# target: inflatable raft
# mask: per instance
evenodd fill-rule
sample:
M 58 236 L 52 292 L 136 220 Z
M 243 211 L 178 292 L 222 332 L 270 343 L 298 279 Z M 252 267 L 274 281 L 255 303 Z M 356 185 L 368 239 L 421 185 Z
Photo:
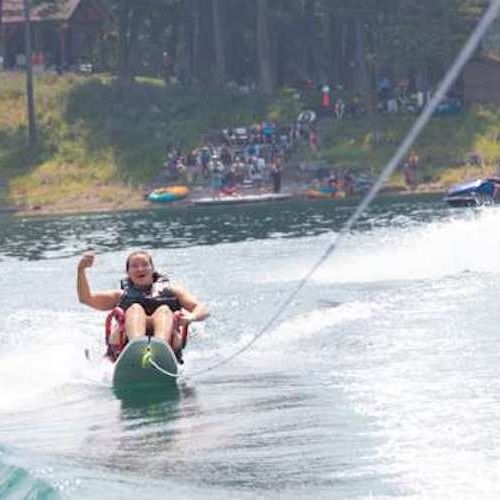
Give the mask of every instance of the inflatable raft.
M 185 198 L 189 193 L 189 189 L 185 186 L 179 185 L 177 186 L 169 186 L 156 189 L 151 192 L 148 196 L 148 200 L 154 202 L 161 202 L 161 203 L 174 201 L 179 200 Z
M 318 188 L 311 188 L 306 191 L 307 198 L 314 199 L 336 199 L 345 197 L 345 193 L 341 191 L 336 190 L 329 187 L 320 187 Z

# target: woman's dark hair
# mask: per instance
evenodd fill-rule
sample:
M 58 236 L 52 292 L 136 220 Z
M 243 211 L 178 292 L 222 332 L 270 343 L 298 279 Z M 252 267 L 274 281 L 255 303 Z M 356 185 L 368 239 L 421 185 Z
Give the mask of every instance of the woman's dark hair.
M 153 281 L 155 282 L 159 279 L 161 275 L 156 271 L 154 270 L 154 266 L 153 261 L 151 256 L 148 252 L 139 250 L 133 252 L 129 254 L 126 260 L 126 269 L 127 273 L 129 271 L 130 261 L 132 258 L 138 255 L 141 255 L 146 256 L 153 270 Z
M 132 258 L 138 255 L 142 255 L 146 256 L 153 270 L 154 270 L 154 266 L 153 261 L 151 256 L 148 252 L 138 250 L 140 251 L 135 251 L 129 254 L 126 260 L 126 269 L 127 273 L 129 271 L 130 261 Z

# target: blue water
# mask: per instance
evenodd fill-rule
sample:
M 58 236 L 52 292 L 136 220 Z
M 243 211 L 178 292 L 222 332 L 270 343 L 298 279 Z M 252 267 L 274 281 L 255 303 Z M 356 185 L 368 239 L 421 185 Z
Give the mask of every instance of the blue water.
M 500 210 L 450 210 L 434 197 L 402 197 L 381 199 L 344 240 L 337 253 L 314 276 L 268 333 L 232 363 L 195 376 L 241 348 L 255 335 L 320 256 L 353 210 L 352 203 L 287 202 L 251 207 L 170 209 L 141 212 L 38 218 L 3 217 L 0 223 L 0 498 L 77 499 L 186 498 L 499 498 L 500 436 L 497 429 L 500 412 L 500 257 Z M 186 365 L 177 393 L 144 393 L 120 398 L 111 391 L 111 367 L 102 359 L 104 314 L 79 305 L 75 292 L 75 270 L 80 252 L 93 247 L 98 255 L 89 276 L 93 289 L 114 289 L 119 283 L 127 253 L 137 247 L 150 250 L 157 265 L 207 303 L 213 315 L 203 324 L 195 325 L 185 357 Z

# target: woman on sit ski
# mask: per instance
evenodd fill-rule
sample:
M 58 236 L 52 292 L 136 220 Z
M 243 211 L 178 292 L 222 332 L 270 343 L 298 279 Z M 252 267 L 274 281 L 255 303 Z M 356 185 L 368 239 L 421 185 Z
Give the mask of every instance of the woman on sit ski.
M 127 278 L 122 281 L 122 289 L 99 292 L 91 292 L 85 270 L 93 265 L 95 257 L 93 252 L 84 253 L 78 264 L 77 277 L 77 290 L 79 301 L 95 309 L 105 311 L 120 307 L 125 313 L 124 326 L 127 339 L 131 340 L 148 334 L 165 341 L 171 345 L 181 363 L 182 339 L 179 330 L 175 329 L 174 312 L 179 311 L 178 321 L 181 326 L 186 326 L 195 321 L 201 321 L 207 318 L 209 314 L 206 306 L 198 301 L 194 296 L 182 287 L 171 284 L 167 277 L 156 272 L 150 255 L 143 251 L 137 251 L 130 254 L 126 261 L 126 270 Z M 110 348 L 119 345 L 119 331 L 115 330 L 111 334 L 109 340 Z

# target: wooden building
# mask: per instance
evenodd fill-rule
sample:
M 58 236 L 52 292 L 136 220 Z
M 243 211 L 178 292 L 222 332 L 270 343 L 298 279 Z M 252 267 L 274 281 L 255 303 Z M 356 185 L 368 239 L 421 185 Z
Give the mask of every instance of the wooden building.
M 469 103 L 477 102 L 488 103 L 500 103 L 500 56 L 492 53 L 487 54 L 483 53 L 475 57 L 468 63 L 463 72 L 463 88 L 464 100 Z
M 63 0 L 54 4 L 46 3 L 33 8 L 31 12 L 32 32 L 32 51 L 39 57 L 41 53 L 45 65 L 64 68 L 68 68 L 80 63 L 90 63 L 95 61 L 100 41 L 104 34 L 106 25 L 113 19 L 99 0 Z M 3 0 L 2 15 L 1 40 L 2 54 L 5 68 L 13 68 L 23 63 L 25 50 L 23 0 Z

